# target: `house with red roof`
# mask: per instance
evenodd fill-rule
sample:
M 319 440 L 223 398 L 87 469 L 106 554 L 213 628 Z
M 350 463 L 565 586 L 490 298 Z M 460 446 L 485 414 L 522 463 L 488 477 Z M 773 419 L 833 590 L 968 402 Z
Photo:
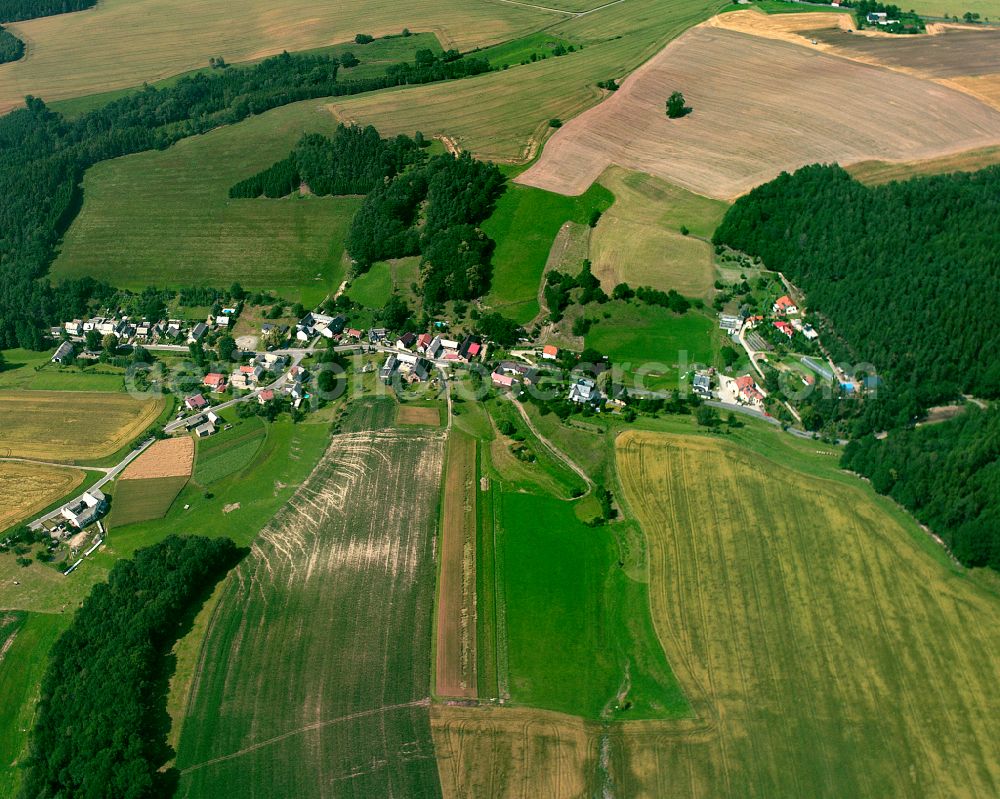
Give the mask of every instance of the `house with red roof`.
M 274 399 L 274 390 L 267 389 L 260 392 L 257 396 L 258 403 L 261 405 L 265 405 L 268 402 Z
M 517 382 L 514 376 L 495 371 L 491 375 L 492 384 L 497 387 L 510 388 Z
M 206 406 L 207 402 L 203 395 L 197 394 L 189 397 L 185 398 L 184 403 L 187 409 L 192 410 L 197 410 Z
M 788 295 L 784 295 L 777 299 L 773 305 L 773 312 L 779 314 L 793 314 L 798 313 L 799 310 L 793 300 Z
M 751 375 L 747 374 L 736 379 L 736 386 L 741 397 L 747 402 L 751 404 L 757 405 L 761 404 L 765 396 L 756 384 L 754 379 Z
M 417 351 L 422 354 L 425 353 L 433 338 L 430 333 L 423 333 L 417 336 L 416 345 Z
M 542 359 L 555 360 L 558 358 L 559 352 L 558 348 L 554 346 L 550 345 L 545 345 L 542 350 Z
M 225 375 L 218 373 L 208 373 L 203 380 L 203 384 L 215 392 L 223 392 L 226 387 L 226 380 Z
M 794 328 L 788 322 L 782 321 L 774 321 L 773 326 L 783 333 L 790 339 L 794 336 Z

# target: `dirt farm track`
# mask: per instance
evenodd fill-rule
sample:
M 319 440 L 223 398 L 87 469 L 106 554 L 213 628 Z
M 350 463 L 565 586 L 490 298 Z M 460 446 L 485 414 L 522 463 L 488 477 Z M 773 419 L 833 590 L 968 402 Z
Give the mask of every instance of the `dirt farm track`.
M 1000 142 L 1000 113 L 972 96 L 921 77 L 833 55 L 793 43 L 704 24 L 685 33 L 630 76 L 613 96 L 561 127 L 548 142 L 539 161 L 518 178 L 518 182 L 570 195 L 582 194 L 610 163 L 646 172 L 707 196 L 731 199 L 780 173 L 809 163 L 837 161 L 845 165 L 864 160 L 904 161 L 931 158 Z M 681 119 L 669 120 L 664 113 L 664 99 L 679 88 L 694 112 Z

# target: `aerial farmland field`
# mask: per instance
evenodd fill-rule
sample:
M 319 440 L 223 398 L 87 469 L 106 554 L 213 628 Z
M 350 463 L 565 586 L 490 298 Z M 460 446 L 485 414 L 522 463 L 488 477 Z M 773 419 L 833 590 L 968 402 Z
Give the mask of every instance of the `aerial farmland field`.
M 4 430 L 0 444 L 0 457 L 20 457 L 69 463 L 92 461 L 107 457 L 132 442 L 158 417 L 164 407 L 163 399 L 137 400 L 123 393 L 43 391 L 0 391 L 0 429 Z
M 182 774 L 180 797 L 213 797 L 232 790 L 244 796 L 322 795 L 328 790 L 359 796 L 391 795 L 430 796 L 440 792 L 429 723 L 431 635 L 435 568 L 432 556 L 444 445 L 442 433 L 386 428 L 395 413 L 394 403 L 383 401 L 355 406 L 345 432 L 334 436 L 322 462 L 253 544 L 251 554 L 228 580 L 206 636 L 181 734 L 177 764 Z M 377 510 L 371 505 L 371 497 L 381 497 Z
M 663 291 L 673 289 L 688 297 L 706 297 L 711 290 L 715 277 L 712 248 L 708 241 L 728 207 L 722 202 L 697 195 L 647 175 L 611 168 L 598 181 L 615 195 L 614 205 L 601 217 L 591 237 L 590 256 L 593 263 L 593 273 L 601 280 L 604 290 L 609 294 L 618 283 L 625 282 L 634 287 L 647 285 Z M 681 232 L 682 228 L 690 232 L 686 235 Z
M 0 532 L 42 510 L 60 498 L 69 494 L 84 481 L 85 473 L 81 470 L 21 462 L 0 462 L 0 492 L 7 498 L 0 507 Z
M 436 32 L 444 45 L 465 50 L 497 43 L 545 26 L 562 16 L 524 6 L 501 3 L 463 3 L 458 0 L 435 0 L 429 3 L 357 0 L 331 5 L 320 0 L 283 0 L 279 4 L 250 0 L 235 7 L 223 7 L 205 0 L 184 0 L 180 3 L 165 3 L 160 0 L 106 0 L 93 9 L 72 14 L 61 14 L 9 25 L 11 31 L 29 44 L 29 57 L 0 67 L 0 112 L 21 104 L 26 93 L 52 100 L 141 85 L 206 65 L 210 57 L 222 57 L 228 62 L 244 61 L 288 51 L 304 50 L 347 41 L 361 31 L 377 36 L 400 33 L 403 28 Z M 73 71 L 64 69 L 67 63 L 75 64 Z
M 624 735 L 612 758 L 614 775 L 626 795 L 745 796 L 749 795 L 912 796 L 990 795 L 1000 786 L 1000 761 L 997 749 L 1000 703 L 995 690 L 1000 668 L 995 659 L 1000 601 L 950 567 L 912 522 L 848 477 L 812 478 L 744 448 L 716 440 L 634 432 L 620 436 L 616 456 L 625 497 L 649 538 L 651 606 L 656 627 L 671 663 L 706 729 L 688 739 L 668 735 L 643 742 Z
M 569 120 L 608 96 L 595 82 L 624 76 L 685 30 L 709 17 L 724 4 L 713 0 L 683 0 L 665 5 L 657 0 L 629 0 L 586 15 L 568 16 L 546 31 L 585 46 L 584 50 L 451 84 L 381 92 L 362 97 L 336 99 L 329 105 L 333 114 L 341 119 L 373 124 L 385 133 L 407 132 L 418 129 L 429 135 L 446 135 L 461 148 L 485 158 L 521 164 L 531 160 L 551 130 L 549 119 Z
M 71 227 L 52 272 L 56 279 L 88 275 L 128 287 L 198 285 L 229 285 L 234 279 L 249 287 L 267 288 L 291 299 L 312 303 L 337 286 L 343 277 L 343 235 L 361 199 L 352 197 L 295 197 L 283 199 L 228 199 L 229 186 L 285 157 L 304 132 L 332 132 L 336 124 L 316 101 L 307 101 L 272 110 L 241 123 L 185 140 L 164 151 L 153 151 L 101 163 L 85 174 L 83 209 Z
M 814 162 L 925 159 L 1000 142 L 1000 113 L 978 100 L 928 80 L 808 50 L 797 45 L 702 24 L 682 35 L 630 76 L 614 96 L 564 125 L 551 137 L 538 161 L 517 178 L 520 183 L 574 195 L 585 191 L 611 163 L 646 172 L 703 195 L 729 200 L 784 171 Z M 681 88 L 692 113 L 680 119 L 668 119 L 664 111 L 664 98 Z M 894 103 L 883 102 L 887 94 L 897 98 Z M 781 136 L 781 147 L 774 146 L 775 136 Z

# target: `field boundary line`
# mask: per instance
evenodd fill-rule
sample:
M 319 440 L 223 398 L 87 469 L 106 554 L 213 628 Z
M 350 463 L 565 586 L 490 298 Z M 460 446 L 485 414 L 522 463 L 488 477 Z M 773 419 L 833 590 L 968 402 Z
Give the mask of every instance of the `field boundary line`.
M 431 703 L 430 698 L 423 698 L 418 700 L 361 711 L 332 719 L 314 722 L 299 728 L 251 745 L 235 752 L 208 760 L 181 770 L 179 774 L 183 775 L 242 756 L 303 733 L 354 720 L 388 713 L 397 710 L 421 707 L 429 707 Z
M 517 399 L 510 398 L 528 427 L 540 442 L 559 460 L 579 476 L 584 482 L 586 486 L 586 491 L 578 497 L 571 497 L 569 501 L 580 499 L 590 494 L 596 484 L 577 463 L 548 439 L 541 434 L 532 421 L 522 405 Z
M 20 457 L 0 457 L 0 462 L 15 462 L 59 468 L 78 469 L 78 470 L 99 472 L 105 474 L 111 472 L 112 468 L 97 467 L 91 466 L 81 466 L 73 464 L 46 461 Z

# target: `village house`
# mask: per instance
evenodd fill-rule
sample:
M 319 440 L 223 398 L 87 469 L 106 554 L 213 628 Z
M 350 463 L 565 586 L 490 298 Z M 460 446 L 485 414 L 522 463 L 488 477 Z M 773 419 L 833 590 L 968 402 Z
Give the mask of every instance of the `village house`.
M 559 356 L 559 351 L 557 347 L 550 345 L 543 346 L 541 357 L 547 360 L 557 360 Z
M 107 510 L 107 498 L 100 489 L 94 488 L 84 493 L 79 497 L 61 508 L 60 515 L 68 521 L 70 525 L 78 529 L 83 529 L 98 519 Z
M 230 323 L 230 319 L 228 316 L 220 315 L 215 318 L 215 326 L 221 329 L 228 330 Z
M 417 342 L 417 335 L 411 332 L 405 333 L 396 340 L 395 346 L 399 349 L 409 350 Z
M 482 341 L 479 337 L 471 335 L 467 335 L 458 348 L 459 355 L 466 361 L 472 360 L 473 358 L 478 357 L 482 349 Z
M 77 319 L 64 323 L 64 328 L 67 333 L 72 336 L 79 336 L 83 334 L 83 321 Z
M 199 394 L 196 394 L 185 398 L 184 403 L 188 410 L 199 410 L 207 405 L 207 401 L 203 395 Z
M 351 340 L 356 340 L 360 341 L 364 334 L 362 330 L 353 328 L 349 328 L 344 331 L 343 338 Z
M 259 365 L 242 365 L 233 371 L 231 377 L 230 382 L 234 389 L 247 390 L 256 387 L 264 373 L 264 369 Z
M 794 328 L 788 322 L 782 321 L 775 321 L 772 325 L 776 328 L 790 339 L 794 337 Z
M 700 371 L 695 373 L 692 380 L 692 386 L 694 393 L 703 398 L 709 398 L 712 396 L 711 383 L 711 376 L 709 372 L 705 371 Z
M 257 400 L 260 405 L 264 405 L 273 400 L 275 395 L 273 390 L 265 389 L 260 392 L 257 396 Z
M 220 393 L 226 390 L 226 380 L 225 376 L 219 373 L 208 373 L 203 380 L 203 385 L 207 386 L 212 391 Z
M 580 404 L 595 404 L 600 401 L 601 395 L 597 388 L 594 380 L 582 376 L 571 385 L 568 399 L 573 402 Z
M 424 354 L 427 352 L 428 347 L 433 339 L 429 333 L 423 333 L 417 336 L 416 344 L 416 348 L 419 353 Z
M 744 401 L 751 405 L 760 406 L 762 403 L 765 395 L 756 384 L 754 379 L 751 375 L 747 374 L 736 379 L 736 386 L 740 396 Z
M 368 332 L 368 339 L 371 344 L 378 344 L 385 340 L 387 336 L 387 330 L 384 328 L 371 328 Z
M 208 330 L 206 323 L 199 322 L 190 330 L 188 337 L 188 343 L 195 343 L 200 341 L 204 337 Z
M 397 355 L 390 353 L 387 357 L 379 372 L 379 377 L 384 383 L 388 383 L 391 380 L 392 376 L 398 367 L 399 361 Z
M 776 300 L 772 307 L 774 313 L 783 315 L 790 314 L 796 314 L 799 310 L 793 300 L 788 295 L 784 295 Z
M 215 424 L 211 421 L 206 421 L 195 428 L 195 432 L 198 437 L 201 438 L 210 436 L 216 432 Z
M 440 357 L 443 351 L 442 340 L 439 336 L 435 336 L 427 346 L 425 353 L 430 359 L 436 359 Z
M 738 333 L 744 323 L 742 317 L 725 314 L 719 314 L 719 328 L 730 334 Z
M 75 352 L 75 348 L 73 344 L 69 342 L 63 342 L 58 346 L 50 361 L 61 364 L 71 361 Z
M 494 371 L 500 374 L 511 377 L 527 385 L 531 385 L 537 382 L 538 374 L 536 370 L 531 366 L 524 363 L 513 361 L 501 361 Z
M 287 360 L 286 356 L 271 352 L 266 352 L 256 355 L 253 362 L 264 369 L 263 370 L 277 373 L 283 370 Z
M 494 371 L 491 375 L 491 380 L 494 386 L 505 388 L 511 388 L 519 381 L 513 375 L 505 374 L 499 371 Z

